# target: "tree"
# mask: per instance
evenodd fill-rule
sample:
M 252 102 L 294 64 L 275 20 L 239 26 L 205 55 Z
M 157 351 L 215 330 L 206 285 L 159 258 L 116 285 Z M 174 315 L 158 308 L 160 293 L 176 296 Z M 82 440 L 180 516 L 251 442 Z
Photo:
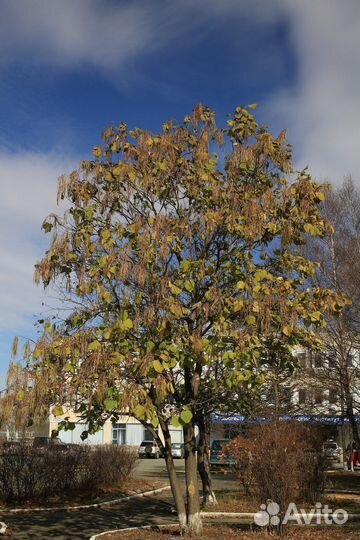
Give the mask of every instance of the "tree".
M 320 387 L 328 389 L 330 400 L 339 405 L 341 414 L 349 419 L 354 440 L 360 449 L 360 435 L 356 417 L 360 412 L 360 396 L 359 392 L 360 372 L 360 201 L 360 191 L 349 176 L 340 187 L 331 186 L 322 205 L 322 215 L 332 226 L 331 234 L 323 238 L 314 238 L 307 244 L 306 255 L 319 264 L 312 280 L 313 285 L 329 287 L 351 300 L 338 318 L 329 317 L 327 326 L 320 334 L 324 344 L 324 353 L 313 373 L 312 384 L 315 389 Z
M 293 414 L 297 411 L 294 402 L 294 375 L 295 359 L 288 360 L 280 355 L 275 355 L 272 357 L 265 359 L 262 368 L 264 375 L 264 383 L 261 388 L 260 397 L 254 405 L 254 412 L 261 416 L 266 416 L 271 418 L 276 422 L 281 415 Z
M 257 386 L 245 382 L 234 385 L 227 385 L 223 382 L 228 380 L 231 375 L 229 368 L 220 361 L 216 361 L 204 369 L 204 373 L 202 378 L 205 384 L 202 384 L 201 394 L 201 398 L 199 397 L 194 420 L 198 429 L 197 461 L 199 474 L 202 483 L 203 505 L 212 505 L 217 504 L 216 496 L 212 487 L 212 483 L 210 467 L 210 447 L 211 425 L 211 414 L 218 412 L 220 408 L 223 415 L 227 414 L 231 415 L 235 412 L 241 410 L 243 414 L 253 412 L 254 405 L 257 401 L 259 392 Z M 253 365 L 254 376 L 256 376 L 257 367 Z M 259 377 L 261 377 L 260 369 L 259 372 Z
M 291 182 L 286 176 L 292 172 L 291 151 L 284 132 L 274 138 L 264 126 L 259 126 L 250 108 L 238 107 L 224 129 L 218 129 L 213 111 L 200 105 L 180 125 L 169 120 L 158 135 L 139 129 L 130 131 L 125 124 L 107 129 L 103 136 L 103 145 L 93 148 L 93 158 L 82 162 L 79 169 L 60 179 L 59 198 L 67 201 L 69 209 L 63 217 L 51 216 L 42 224 L 45 232 L 54 231 L 51 246 L 36 268 L 36 280 L 47 286 L 54 282 L 68 298 L 68 316 L 62 320 L 44 321 L 45 331 L 28 357 L 28 369 L 38 381 L 31 390 L 39 385 L 37 400 L 54 404 L 53 412 L 60 417 L 64 414 L 63 405 L 72 403 L 93 431 L 109 417 L 115 419 L 123 411 L 127 410 L 153 431 L 158 443 L 162 443 L 155 428 L 159 425 L 163 433 L 165 459 L 182 531 L 197 532 L 201 529 L 196 464 L 196 428 L 208 413 L 208 386 L 218 367 L 224 379 L 217 378 L 212 406 L 220 407 L 222 394 L 259 386 L 258 364 L 268 350 L 284 355 L 284 362 L 292 362 L 291 348 L 296 342 L 311 347 L 318 341 L 313 327 L 324 324 L 324 314 L 341 310 L 343 300 L 331 291 L 320 287 L 305 288 L 304 284 L 314 270 L 312 263 L 303 257 L 293 255 L 289 248 L 303 243 L 307 234 L 324 236 L 330 229 L 319 213 L 318 205 L 324 198 L 321 186 L 313 181 L 306 171 L 295 174 Z M 170 423 L 183 426 L 185 446 L 186 507 L 179 486 L 171 454 Z M 65 416 L 62 425 L 69 427 Z

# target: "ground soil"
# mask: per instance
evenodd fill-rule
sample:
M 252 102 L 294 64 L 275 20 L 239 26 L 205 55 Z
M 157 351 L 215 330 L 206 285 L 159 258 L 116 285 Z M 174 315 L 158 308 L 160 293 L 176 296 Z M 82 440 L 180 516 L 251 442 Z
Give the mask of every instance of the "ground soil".
M 359 540 L 359 531 L 343 527 L 294 527 L 287 530 L 281 538 L 281 540 Z M 227 526 L 205 526 L 202 535 L 195 537 L 199 540 L 217 540 L 221 539 L 232 540 L 276 540 L 278 537 L 263 531 L 245 531 L 235 527 Z M 161 530 L 140 530 L 111 534 L 102 537 L 102 540 L 174 540 L 180 537 L 178 532 L 173 529 L 163 529 Z

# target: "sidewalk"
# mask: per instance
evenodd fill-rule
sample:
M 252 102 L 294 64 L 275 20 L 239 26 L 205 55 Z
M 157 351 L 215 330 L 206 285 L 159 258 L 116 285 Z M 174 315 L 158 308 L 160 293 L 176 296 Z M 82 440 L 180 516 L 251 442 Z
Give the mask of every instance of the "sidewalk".
M 170 492 L 164 492 L 164 494 L 134 499 L 106 508 L 75 511 L 68 511 L 16 514 L 14 515 L 3 513 L 1 518 L 14 533 L 9 537 L 16 540 L 87 540 L 94 534 L 111 529 L 130 527 L 141 525 L 155 525 L 174 522 L 174 515 L 170 512 L 171 496 Z

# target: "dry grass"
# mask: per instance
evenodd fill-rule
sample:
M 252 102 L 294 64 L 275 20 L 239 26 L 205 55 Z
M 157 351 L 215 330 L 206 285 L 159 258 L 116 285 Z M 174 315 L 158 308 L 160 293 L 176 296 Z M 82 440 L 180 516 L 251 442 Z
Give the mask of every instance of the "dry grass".
M 333 527 L 301 527 L 295 528 L 290 529 L 282 536 L 282 540 L 359 540 L 359 532 L 347 528 Z M 197 537 L 200 540 L 217 540 L 221 539 L 232 540 L 276 540 L 277 537 L 260 531 L 253 532 L 241 530 L 235 527 L 225 526 L 205 526 L 202 535 Z M 170 529 L 163 529 L 161 530 L 141 530 L 131 531 L 104 536 L 102 540 L 172 540 L 180 537 L 177 531 Z
M 338 470 L 336 471 L 328 471 L 326 477 L 327 475 L 327 487 L 334 489 L 345 490 L 358 491 L 360 496 L 360 471 L 350 472 L 352 471 L 346 471 Z
M 255 512 L 259 509 L 259 505 L 254 498 L 246 495 L 242 492 L 232 491 L 226 491 L 217 493 L 217 497 L 218 503 L 216 506 L 208 506 L 203 508 L 204 511 L 229 512 Z
M 218 512 L 255 512 L 259 510 L 259 504 L 255 499 L 245 495 L 240 492 L 229 492 L 231 491 L 217 494 L 218 500 L 218 505 L 206 507 L 202 510 L 209 512 L 213 511 Z M 345 510 L 349 513 L 360 513 L 360 496 L 347 494 L 335 493 L 337 494 L 327 494 L 322 499 L 324 504 L 328 504 L 332 509 L 341 508 Z M 306 508 L 312 507 L 311 503 L 303 504 L 299 503 L 299 507 Z
M 326 503 L 333 508 L 340 508 L 345 509 L 349 513 L 360 513 L 360 494 L 359 496 L 347 494 L 343 494 L 337 493 L 339 494 L 328 494 L 325 498 Z
M 27 508 L 33 507 L 34 508 L 41 506 L 51 507 L 66 506 L 72 506 L 95 503 L 106 501 L 160 488 L 165 486 L 168 482 L 159 481 L 150 479 L 130 478 L 116 485 L 103 485 L 95 490 L 81 490 L 70 493 L 65 493 L 51 496 L 42 501 L 28 501 L 22 504 L 0 503 L 0 511 L 15 507 L 19 507 L 23 506 Z

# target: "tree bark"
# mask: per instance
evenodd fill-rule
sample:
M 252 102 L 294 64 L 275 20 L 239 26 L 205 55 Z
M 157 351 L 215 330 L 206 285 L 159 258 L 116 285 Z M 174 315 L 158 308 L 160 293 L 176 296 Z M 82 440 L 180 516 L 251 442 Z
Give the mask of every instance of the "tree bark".
M 358 453 L 360 449 L 360 436 L 357 421 L 354 413 L 353 402 L 352 394 L 349 385 L 346 385 L 344 389 L 345 399 L 346 410 L 346 414 L 349 420 L 351 426 L 353 438 L 354 442 L 355 442 Z
M 217 499 L 212 487 L 212 480 L 211 476 L 209 455 L 210 449 L 210 432 L 211 424 L 210 415 L 206 415 L 200 412 L 197 421 L 199 432 L 199 438 L 197 450 L 197 461 L 198 471 L 202 482 L 203 502 L 206 505 L 217 505 Z
M 171 435 L 168 426 L 165 421 L 159 418 L 160 425 L 164 439 L 164 454 L 168 475 L 173 496 L 178 517 L 181 536 L 187 532 L 188 525 L 187 522 L 187 514 L 184 500 L 180 484 L 179 483 L 171 451 Z
M 200 514 L 199 493 L 197 471 L 196 444 L 194 425 L 191 422 L 183 427 L 184 436 L 185 458 L 185 474 L 186 488 L 187 510 L 187 532 L 190 534 L 199 534 L 202 530 L 202 522 Z

